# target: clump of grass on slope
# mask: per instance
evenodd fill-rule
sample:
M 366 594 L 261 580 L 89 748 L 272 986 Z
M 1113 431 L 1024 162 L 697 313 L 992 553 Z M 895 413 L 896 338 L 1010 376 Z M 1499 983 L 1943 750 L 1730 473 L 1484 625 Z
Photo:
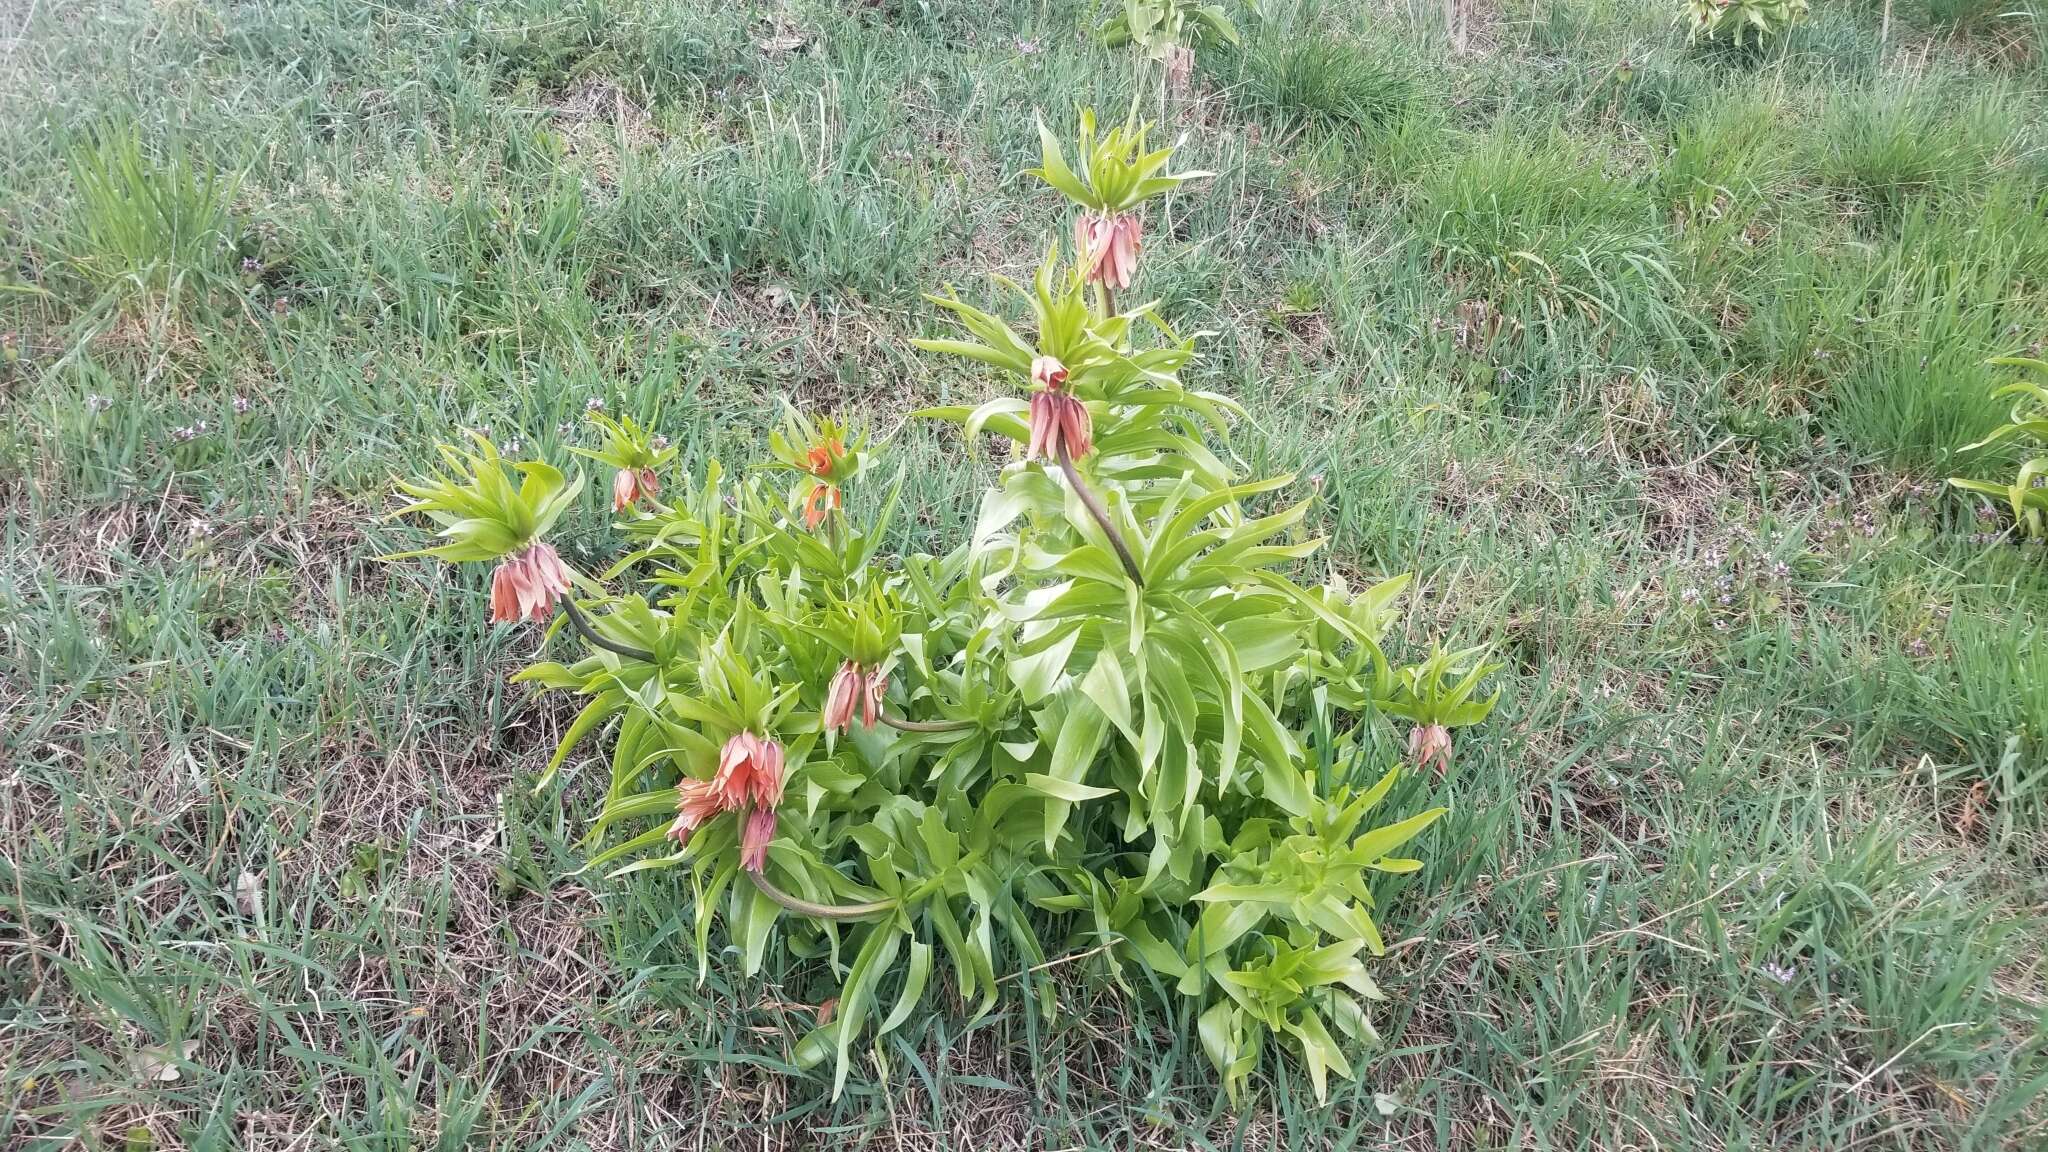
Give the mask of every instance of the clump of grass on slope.
M 1284 132 L 1359 133 L 1375 135 L 1396 127 L 1417 101 L 1420 85 L 1416 71 L 1396 47 L 1368 45 L 1316 24 L 1314 11 L 1261 23 L 1247 36 L 1237 56 L 1239 67 L 1232 94 L 1239 106 Z
M 147 152 L 133 126 L 109 124 L 72 146 L 69 157 L 75 187 L 68 232 L 61 241 L 71 270 L 94 289 L 130 310 L 174 312 L 228 280 L 239 258 L 240 231 L 231 209 L 240 179 L 221 175 L 195 162 L 180 143 L 173 142 L 158 156 Z
M 2018 94 L 1996 87 L 1953 96 L 1932 81 L 1890 84 L 1838 98 L 1829 105 L 1816 137 L 1821 149 L 1814 161 L 1822 182 L 1842 196 L 1851 210 L 1883 222 L 1895 221 L 1908 202 L 1917 199 L 1960 205 L 1985 188 L 1995 173 L 2012 163 L 2021 123 L 2014 110 L 2025 104 Z
M 2039 262 L 2048 256 L 2048 220 L 2041 217 L 2041 196 L 2006 185 L 1994 190 L 1975 214 L 1940 213 L 1918 202 L 1904 212 L 1894 241 L 1873 248 L 1853 247 L 1836 263 L 1843 277 L 1811 290 L 1849 294 L 1849 324 L 1835 333 L 1836 348 L 1816 347 L 1818 355 L 1847 354 L 1828 380 L 1832 426 L 1853 448 L 1899 467 L 1934 470 L 1948 466 L 1958 451 L 2004 421 L 2004 404 L 1991 394 L 2002 379 L 1985 361 L 2044 335 L 2041 318 L 2048 306 L 2038 279 Z
M 1553 135 L 1531 142 L 1505 124 L 1454 160 L 1424 177 L 1416 198 L 1417 230 L 1433 239 L 1449 275 L 1466 289 L 1528 318 L 1550 323 L 1569 316 L 1677 338 L 1686 324 L 1672 303 L 1680 289 L 1670 271 L 1669 233 L 1645 185 L 1615 172 L 1625 161 Z

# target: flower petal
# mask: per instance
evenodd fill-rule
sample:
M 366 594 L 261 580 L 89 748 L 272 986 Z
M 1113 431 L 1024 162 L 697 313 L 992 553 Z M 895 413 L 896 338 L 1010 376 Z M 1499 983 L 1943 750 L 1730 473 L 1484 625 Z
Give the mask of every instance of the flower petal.
M 777 821 L 773 808 L 757 807 L 748 816 L 741 835 L 741 866 L 747 870 L 758 873 L 764 868 L 767 849 L 775 834 Z

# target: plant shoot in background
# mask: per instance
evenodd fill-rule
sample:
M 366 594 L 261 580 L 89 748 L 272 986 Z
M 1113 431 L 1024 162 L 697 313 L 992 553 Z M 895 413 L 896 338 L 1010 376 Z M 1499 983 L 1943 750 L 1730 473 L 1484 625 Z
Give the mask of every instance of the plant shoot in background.
M 2023 461 L 2010 484 L 1953 477 L 1949 483 L 1960 489 L 1987 494 L 2003 500 L 2012 513 L 2017 527 L 2029 538 L 2048 538 L 2048 455 L 2038 455 Z M 2012 438 L 2029 439 L 2040 445 L 2048 445 L 2048 386 L 2032 380 L 2020 380 L 1998 388 L 1992 395 L 2016 397 L 2008 422 L 1980 441 L 1964 447 L 1967 452 Z M 1991 362 L 1998 365 L 2019 368 L 2048 380 L 2048 361 L 2022 357 L 2000 357 Z

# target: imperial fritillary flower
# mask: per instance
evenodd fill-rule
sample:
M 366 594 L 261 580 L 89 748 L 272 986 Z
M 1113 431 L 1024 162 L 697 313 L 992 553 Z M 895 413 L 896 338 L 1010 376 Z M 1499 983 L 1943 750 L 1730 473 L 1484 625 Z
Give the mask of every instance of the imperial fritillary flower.
M 658 494 L 660 485 L 658 478 L 652 468 L 620 468 L 615 475 L 613 483 L 613 505 L 615 514 L 637 505 L 642 498 L 652 499 Z
M 805 454 L 805 465 L 813 479 L 805 499 L 803 513 L 806 529 L 815 531 L 824 520 L 828 512 L 841 508 L 841 490 L 831 479 L 845 456 L 844 444 L 836 437 L 829 437 L 810 447 Z
M 756 807 L 747 817 L 742 827 L 740 859 L 741 866 L 751 872 L 759 873 L 764 868 L 767 849 L 776 832 L 777 818 L 772 807 Z
M 679 843 L 686 843 L 691 833 L 725 809 L 723 802 L 713 789 L 711 781 L 686 778 L 678 785 L 677 814 L 667 834 Z
M 1417 769 L 1433 767 L 1439 776 L 1443 775 L 1450 767 L 1453 747 L 1451 735 L 1447 728 L 1437 723 L 1415 727 L 1411 732 L 1409 743 L 1409 755 Z
M 823 716 L 824 727 L 829 731 L 850 732 L 857 708 L 862 727 L 872 729 L 880 715 L 882 699 L 886 692 L 887 678 L 880 669 L 865 670 L 854 660 L 845 661 L 834 677 L 829 689 Z
M 742 731 L 729 739 L 723 749 L 718 770 L 710 784 L 726 808 L 736 809 L 749 802 L 771 808 L 780 803 L 783 787 L 784 751 L 777 741 Z
M 1134 277 L 1142 238 L 1142 223 L 1135 213 L 1084 212 L 1075 222 L 1075 247 L 1085 268 L 1088 282 L 1103 282 L 1116 290 L 1128 289 Z
M 1069 372 L 1060 361 L 1051 356 L 1038 356 L 1032 363 L 1032 379 L 1039 387 L 1029 401 L 1029 435 L 1026 459 L 1046 458 L 1058 460 L 1063 457 L 1080 458 L 1092 451 L 1092 422 L 1085 405 L 1063 388 Z
M 491 594 L 491 621 L 501 623 L 547 619 L 551 616 L 556 599 L 571 589 L 570 572 L 551 544 L 537 542 L 502 561 L 493 574 Z

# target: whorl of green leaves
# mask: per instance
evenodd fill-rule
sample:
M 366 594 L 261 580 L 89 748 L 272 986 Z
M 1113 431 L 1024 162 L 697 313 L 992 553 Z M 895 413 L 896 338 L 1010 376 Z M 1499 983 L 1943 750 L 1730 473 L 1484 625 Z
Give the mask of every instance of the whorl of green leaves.
M 1145 139 L 1150 125 L 1125 123 L 1099 136 L 1093 109 L 1080 112 L 1080 131 L 1074 166 L 1068 166 L 1061 144 L 1041 118 L 1037 122 L 1042 148 L 1041 166 L 1027 171 L 1088 210 L 1100 212 L 1123 212 L 1173 190 L 1186 182 L 1214 175 L 1208 171 L 1164 172 L 1174 150 L 1169 147 L 1146 152 Z
M 1775 38 L 1806 19 L 1809 11 L 1808 0 L 1687 0 L 1677 20 L 1687 26 L 1689 40 L 1727 41 L 1739 47 L 1749 40 L 1759 43 Z
M 1010 372 L 1019 388 L 1028 388 L 1032 361 L 1041 354 L 1056 358 L 1069 370 L 1065 388 L 1090 406 L 1099 453 L 1113 457 L 1141 450 L 1164 450 L 1167 464 L 1181 463 L 1216 484 L 1223 483 L 1229 471 L 1203 443 L 1205 434 L 1227 442 L 1230 420 L 1242 416 L 1243 409 L 1227 396 L 1183 387 L 1177 373 L 1196 356 L 1194 341 L 1173 331 L 1151 302 L 1106 318 L 1096 318 L 1087 305 L 1086 285 L 1079 268 L 1061 266 L 1056 248 L 1047 252 L 1028 290 L 1003 276 L 995 280 L 1030 302 L 1034 337 L 1027 339 L 1001 317 L 966 303 L 953 294 L 925 298 L 950 312 L 968 338 L 912 339 L 920 350 L 972 360 Z M 918 415 L 960 423 L 971 441 L 990 431 L 1022 444 L 1028 442 L 1027 403 L 1022 396 L 1000 396 L 976 406 L 950 406 L 923 410 Z M 1140 348 L 1131 343 L 1139 331 L 1150 332 L 1158 343 Z
M 517 551 L 545 535 L 582 488 L 582 478 L 567 479 L 559 469 L 541 461 L 523 461 L 510 466 L 518 481 L 508 472 L 495 446 L 484 436 L 471 434 L 479 450 L 471 453 L 446 444 L 437 447 L 448 469 L 421 481 L 400 481 L 396 487 L 414 501 L 391 515 L 395 517 L 419 513 L 442 527 L 437 535 L 447 542 L 435 547 L 394 554 L 381 559 L 429 556 L 455 563 L 496 560 Z
M 1176 46 L 1196 47 L 1212 37 L 1234 44 L 1239 42 L 1239 33 L 1223 5 L 1205 0 L 1124 0 L 1098 27 L 1097 34 L 1103 45 L 1113 48 L 1133 43 L 1150 58 L 1162 59 Z
M 1422 664 L 1403 668 L 1396 674 L 1396 692 L 1379 703 L 1383 711 L 1421 725 L 1466 726 L 1482 721 L 1499 700 L 1499 691 L 1487 699 L 1472 699 L 1482 680 L 1503 666 L 1482 662 L 1487 649 L 1482 646 L 1455 652 L 1436 650 Z
M 630 417 L 614 418 L 593 410 L 587 417 L 603 432 L 603 442 L 596 450 L 572 446 L 568 449 L 576 454 L 608 465 L 616 469 L 660 469 L 672 463 L 679 452 L 671 444 L 658 447 L 648 433 Z

